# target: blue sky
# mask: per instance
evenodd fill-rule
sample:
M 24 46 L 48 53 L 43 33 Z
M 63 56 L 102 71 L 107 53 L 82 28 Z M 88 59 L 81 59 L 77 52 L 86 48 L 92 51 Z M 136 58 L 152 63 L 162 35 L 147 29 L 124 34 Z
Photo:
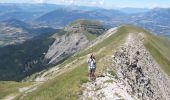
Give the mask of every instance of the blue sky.
M 131 7 L 146 8 L 163 7 L 165 8 L 170 7 L 170 0 L 0 0 L 0 3 L 47 3 L 60 4 L 71 5 L 75 5 L 92 6 L 96 6 L 106 8 L 114 8 L 127 7 Z

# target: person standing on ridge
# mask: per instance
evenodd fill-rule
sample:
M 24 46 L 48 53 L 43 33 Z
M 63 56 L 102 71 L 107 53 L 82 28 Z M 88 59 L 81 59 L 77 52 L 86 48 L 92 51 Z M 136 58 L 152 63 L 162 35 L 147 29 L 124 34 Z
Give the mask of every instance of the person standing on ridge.
M 91 55 L 88 59 L 87 64 L 88 62 L 88 70 L 89 74 L 88 72 L 89 80 L 90 81 L 91 80 L 95 80 L 96 77 L 95 77 L 96 63 L 95 58 L 93 54 L 91 54 Z

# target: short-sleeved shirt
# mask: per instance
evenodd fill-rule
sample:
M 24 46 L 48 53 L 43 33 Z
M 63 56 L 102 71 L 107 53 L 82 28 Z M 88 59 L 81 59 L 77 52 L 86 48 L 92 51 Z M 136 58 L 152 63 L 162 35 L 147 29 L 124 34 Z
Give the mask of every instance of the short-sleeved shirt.
M 88 65 L 89 69 L 93 69 L 96 68 L 95 60 L 90 58 L 88 60 Z

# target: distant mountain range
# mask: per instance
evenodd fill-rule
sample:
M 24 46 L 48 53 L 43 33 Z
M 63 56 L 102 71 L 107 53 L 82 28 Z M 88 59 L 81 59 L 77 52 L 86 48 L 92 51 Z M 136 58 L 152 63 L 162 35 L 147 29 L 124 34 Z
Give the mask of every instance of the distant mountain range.
M 130 8 L 110 9 L 104 9 L 96 7 L 76 6 L 69 6 L 50 4 L 0 4 L 0 21 L 11 19 L 15 19 L 23 21 L 29 23 L 33 25 L 44 26 L 48 26 L 56 28 L 60 28 L 75 20 L 80 19 L 91 19 L 100 21 L 108 25 L 109 26 L 117 26 L 123 24 L 131 24 L 144 27 L 145 28 L 155 33 L 156 34 L 161 35 L 170 36 L 170 29 L 169 16 L 170 12 L 169 8 L 156 8 L 152 9 L 142 8 Z
M 47 13 L 36 19 L 35 18 L 35 23 L 37 23 L 40 25 L 45 25 L 53 27 L 60 27 L 65 25 L 72 21 L 76 20 L 77 19 L 89 19 L 98 20 L 108 25 L 109 26 L 118 26 L 124 24 L 130 24 L 140 26 L 145 28 L 155 33 L 156 34 L 161 35 L 170 36 L 170 29 L 169 16 L 170 12 L 169 8 L 157 8 L 149 10 L 150 9 L 141 9 L 129 8 L 129 10 L 122 9 L 118 10 L 114 10 L 98 9 L 88 11 L 86 10 L 82 10 L 58 9 L 54 11 Z
M 0 6 L 0 20 L 5 20 L 9 19 L 13 18 L 11 19 L 16 19 L 24 21 L 28 21 L 33 20 L 33 19 L 38 17 L 46 13 L 54 10 L 62 6 L 56 5 L 58 6 L 51 4 L 15 4 L 11 3 L 7 4 L 9 3 L 5 4 L 1 3 Z
M 36 19 L 35 21 L 40 24 L 49 26 L 56 27 L 64 26 L 73 21 L 79 19 L 91 19 L 95 20 L 104 19 L 102 20 L 109 18 L 106 14 L 106 16 L 100 16 L 100 13 L 93 11 L 89 11 L 77 10 L 57 9 L 57 10 L 50 12 Z
M 151 9 L 145 8 L 135 8 L 125 7 L 127 8 L 123 8 L 117 9 L 125 13 L 129 14 L 133 14 L 146 12 L 150 10 Z
M 127 16 L 128 17 L 120 20 L 121 24 L 127 23 L 130 24 L 136 25 L 142 27 L 151 31 L 158 35 L 170 36 L 170 22 L 167 20 L 170 20 L 170 9 L 168 8 L 157 8 L 153 9 L 147 12 L 142 13 L 134 14 Z
M 79 19 L 89 19 L 99 21 L 108 26 L 111 27 L 127 24 L 130 24 L 142 27 L 158 35 L 161 35 L 170 37 L 170 8 L 157 8 L 153 9 L 137 8 L 132 8 L 110 9 L 103 9 L 95 7 L 77 6 L 68 6 L 49 4 L 0 4 L 0 46 L 11 44 L 20 43 L 26 40 L 38 35 L 42 33 L 54 32 L 56 28 L 61 28 L 73 21 Z

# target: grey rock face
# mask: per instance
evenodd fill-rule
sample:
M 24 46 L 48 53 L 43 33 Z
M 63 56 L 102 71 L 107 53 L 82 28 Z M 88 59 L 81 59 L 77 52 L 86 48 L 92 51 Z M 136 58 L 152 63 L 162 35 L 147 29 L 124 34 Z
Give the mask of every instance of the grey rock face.
M 83 90 L 82 95 L 80 95 L 78 100 L 134 100 L 138 99 L 136 97 L 132 97 L 126 90 L 127 88 L 124 84 L 123 82 L 118 81 L 115 77 L 108 73 L 106 73 L 101 76 L 95 79 L 97 80 L 93 82 L 89 82 L 82 85 L 81 89 Z
M 74 32 L 72 33 L 85 31 L 91 33 L 95 35 L 100 35 L 107 30 L 105 27 L 99 24 L 95 24 L 91 22 L 90 24 L 77 23 L 71 26 L 68 26 L 64 28 L 65 31 Z
M 136 34 L 138 35 L 131 33 L 133 34 L 130 34 L 127 41 L 124 46 L 123 46 L 114 54 L 113 59 L 113 66 L 117 72 L 117 77 L 122 81 L 123 81 L 126 86 L 129 87 L 127 90 L 128 93 L 136 97 L 140 100 L 170 100 L 170 82 L 168 77 L 160 68 L 160 67 L 155 61 L 149 53 L 144 46 L 142 42 L 143 41 L 143 37 L 142 33 Z
M 55 63 L 61 60 L 67 56 L 72 54 L 76 52 L 82 48 L 89 42 L 86 37 L 83 33 L 69 33 L 71 34 L 67 34 L 60 37 L 56 37 L 56 39 L 54 43 L 52 44 L 47 53 L 45 56 L 46 59 L 50 59 L 49 63 Z
M 45 59 L 50 60 L 49 63 L 53 63 L 54 64 L 60 61 L 70 55 L 74 53 L 87 46 L 90 41 L 93 41 L 88 39 L 88 37 L 89 37 L 92 35 L 98 36 L 106 31 L 106 29 L 101 25 L 93 24 L 92 22 L 89 24 L 87 24 L 85 25 L 79 22 L 76 23 L 72 25 L 64 27 L 64 32 L 65 30 L 66 34 L 61 36 L 56 37 L 56 38 L 55 42 L 51 45 L 46 55 L 45 54 Z M 90 36 L 88 36 L 89 34 Z

